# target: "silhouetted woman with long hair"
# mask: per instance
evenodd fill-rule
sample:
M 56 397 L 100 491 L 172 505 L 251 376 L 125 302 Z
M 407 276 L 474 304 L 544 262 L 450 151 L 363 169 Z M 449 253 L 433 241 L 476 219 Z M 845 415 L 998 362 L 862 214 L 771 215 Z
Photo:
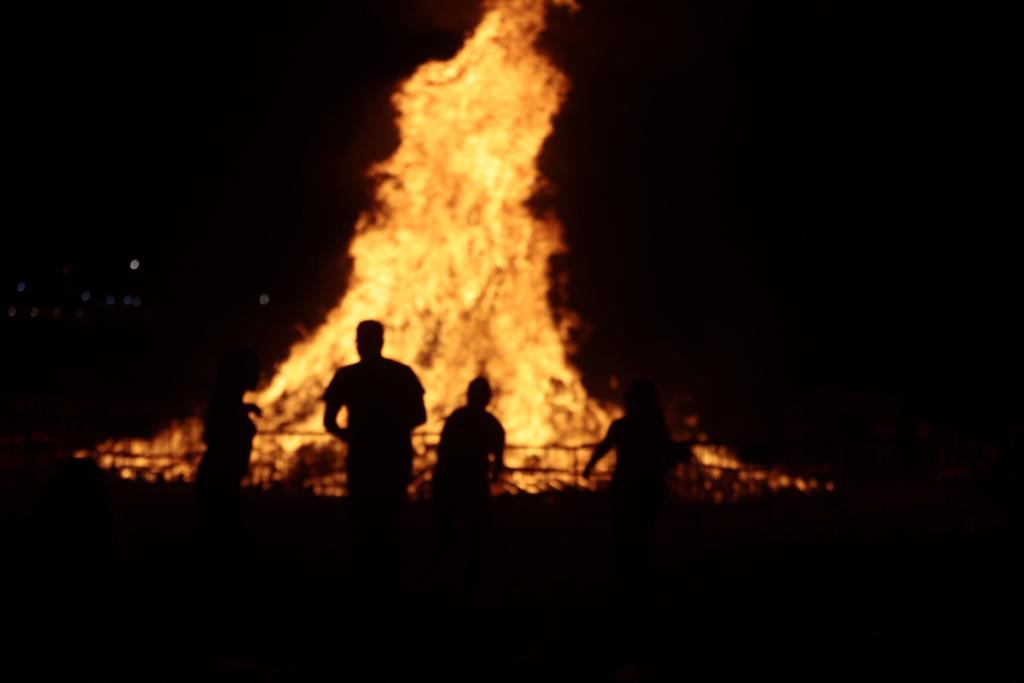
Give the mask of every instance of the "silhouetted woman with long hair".
M 655 521 L 666 494 L 666 478 L 672 455 L 672 439 L 664 418 L 656 389 L 650 381 L 636 380 L 628 387 L 625 398 L 626 415 L 612 423 L 605 438 L 595 449 L 583 473 L 588 479 L 596 463 L 614 448 L 617 456 L 611 484 L 613 527 L 613 560 L 617 579 L 636 585 L 650 568 Z
M 205 416 L 203 437 L 207 448 L 198 467 L 197 481 L 201 518 L 205 540 L 222 548 L 239 542 L 243 529 L 242 480 L 248 473 L 252 444 L 256 428 L 249 414 L 260 414 L 259 407 L 243 402 L 244 392 L 255 389 L 259 376 L 259 366 L 255 354 L 245 348 L 225 352 L 219 365 L 212 396 Z

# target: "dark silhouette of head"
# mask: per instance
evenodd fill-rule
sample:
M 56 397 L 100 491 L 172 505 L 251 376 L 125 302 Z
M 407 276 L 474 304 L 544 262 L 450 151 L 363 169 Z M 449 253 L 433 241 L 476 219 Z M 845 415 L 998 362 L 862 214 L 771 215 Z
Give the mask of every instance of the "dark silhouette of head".
M 655 416 L 660 417 L 662 413 L 659 397 L 653 382 L 645 379 L 637 379 L 630 383 L 626 391 L 625 399 L 627 415 L 639 417 L 650 417 Z
M 218 367 L 214 395 L 219 396 L 240 396 L 247 391 L 253 390 L 258 386 L 260 368 L 257 356 L 250 348 L 234 348 L 226 351 L 222 356 Z
M 482 377 L 477 377 L 468 384 L 467 397 L 467 403 L 469 407 L 480 410 L 485 409 L 492 397 L 492 390 L 487 380 Z
M 366 360 L 380 358 L 384 341 L 384 326 L 379 322 L 375 320 L 364 320 L 358 324 L 357 329 L 357 340 L 356 338 L 357 349 L 361 359 Z

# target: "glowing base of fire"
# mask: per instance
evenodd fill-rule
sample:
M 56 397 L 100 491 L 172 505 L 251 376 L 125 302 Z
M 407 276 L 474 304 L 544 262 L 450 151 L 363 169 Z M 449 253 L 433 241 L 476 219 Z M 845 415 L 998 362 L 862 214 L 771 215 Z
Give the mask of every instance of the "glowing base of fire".
M 380 318 L 388 328 L 385 354 L 412 365 L 427 390 L 428 430 L 438 432 L 446 416 L 462 403 L 467 383 L 480 373 L 488 377 L 495 392 L 490 409 L 501 420 L 512 443 L 585 443 L 600 440 L 617 411 L 588 395 L 578 370 L 571 365 L 573 313 L 549 308 L 551 257 L 564 251 L 560 225 L 553 216 L 537 216 L 529 206 L 544 181 L 536 163 L 570 83 L 534 44 L 545 28 L 549 4 L 575 7 L 574 0 L 486 0 L 480 23 L 452 60 L 427 62 L 399 86 L 393 97 L 401 143 L 391 157 L 370 169 L 377 183 L 374 206 L 359 217 L 349 252 L 353 266 L 343 297 L 314 333 L 296 343 L 265 386 L 249 399 L 263 408 L 250 471 L 251 486 L 268 487 L 278 484 L 333 495 L 344 493 L 343 447 L 320 432 L 323 390 L 338 367 L 355 361 L 354 332 L 359 320 Z M 95 448 L 99 463 L 127 478 L 192 480 L 202 449 L 200 419 L 192 418 L 176 423 L 152 440 L 114 439 Z M 510 448 L 506 489 L 526 492 L 595 486 L 578 478 L 589 450 L 581 447 Z M 692 450 L 701 472 L 741 472 L 722 500 L 753 486 L 813 491 L 828 485 L 771 471 L 748 472 L 728 449 L 699 443 Z M 433 446 L 419 437 L 416 486 L 429 478 Z
M 712 444 L 692 444 L 693 464 L 676 466 L 670 478 L 672 491 L 680 498 L 721 503 L 735 502 L 787 490 L 809 494 L 834 492 L 836 483 L 824 475 L 798 475 L 775 468 L 755 467 L 741 463 L 728 447 Z M 345 496 L 344 446 L 330 435 L 319 433 L 280 434 L 262 433 L 255 438 L 249 486 L 264 489 L 280 488 L 297 492 L 303 491 L 326 496 Z M 90 457 L 123 479 L 155 482 L 168 481 L 193 482 L 202 451 L 201 424 L 196 418 L 179 422 L 154 439 L 123 439 L 106 441 L 95 449 L 76 452 L 76 457 Z M 533 494 L 577 489 L 592 490 L 603 488 L 615 463 L 613 457 L 601 462 L 592 480 L 584 480 L 580 474 L 591 453 L 592 446 L 561 446 L 529 447 L 512 445 L 506 452 L 507 471 L 501 483 L 491 488 L 494 495 Z M 409 492 L 413 498 L 427 497 L 436 453 L 436 434 L 414 434 L 414 475 Z M 281 457 L 285 453 L 295 454 L 294 460 Z

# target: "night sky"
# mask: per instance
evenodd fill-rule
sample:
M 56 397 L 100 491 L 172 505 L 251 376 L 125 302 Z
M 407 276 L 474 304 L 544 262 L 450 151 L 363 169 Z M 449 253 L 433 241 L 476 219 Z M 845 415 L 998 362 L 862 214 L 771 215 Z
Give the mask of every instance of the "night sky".
M 719 438 L 776 438 L 807 426 L 826 433 L 858 428 L 884 414 L 920 416 L 983 431 L 1020 407 L 1019 312 L 1004 129 L 1009 119 L 1009 21 L 940 3 L 901 4 L 902 9 L 851 2 L 640 2 L 584 0 L 580 14 L 557 13 L 542 43 L 574 85 L 541 161 L 553 188 L 536 200 L 564 222 L 570 253 L 555 265 L 570 276 L 566 303 L 588 323 L 578 361 L 593 392 L 608 396 L 610 376 L 654 375 L 674 405 L 696 408 Z M 251 343 L 270 367 L 305 328 L 314 328 L 344 289 L 342 260 L 356 216 L 371 192 L 363 170 L 397 143 L 387 99 L 396 81 L 426 59 L 451 57 L 478 14 L 473 2 L 364 1 L 235 11 L 183 4 L 26 9 L 7 23 L 6 192 L 0 270 L 3 399 L 154 405 L 169 414 L 188 414 L 207 388 L 215 355 L 227 345 Z

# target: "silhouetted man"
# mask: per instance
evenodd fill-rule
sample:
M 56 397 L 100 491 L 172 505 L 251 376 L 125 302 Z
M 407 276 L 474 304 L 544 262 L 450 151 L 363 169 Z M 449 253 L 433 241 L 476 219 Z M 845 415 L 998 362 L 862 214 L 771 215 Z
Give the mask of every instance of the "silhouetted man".
M 426 420 L 422 386 L 410 367 L 382 356 L 384 329 L 382 323 L 370 320 L 358 324 L 356 342 L 361 361 L 338 370 L 325 392 L 325 429 L 348 443 L 347 466 L 348 486 L 356 538 L 357 559 L 369 580 L 382 581 L 394 578 L 398 562 L 397 544 L 398 518 L 411 474 L 413 451 L 410 439 L 411 431 Z M 337 424 L 337 414 L 343 405 L 348 409 L 348 424 L 344 429 Z
M 437 525 L 437 550 L 439 558 L 447 557 L 454 548 L 460 520 L 464 529 L 466 538 L 465 572 L 464 579 L 467 587 L 472 588 L 478 579 L 483 547 L 490 516 L 490 480 L 498 480 L 502 471 L 505 433 L 501 424 L 486 408 L 492 396 L 491 388 L 486 379 L 478 377 L 469 384 L 467 394 L 467 405 L 457 409 L 446 419 L 438 449 L 438 461 L 434 471 L 432 491 Z

